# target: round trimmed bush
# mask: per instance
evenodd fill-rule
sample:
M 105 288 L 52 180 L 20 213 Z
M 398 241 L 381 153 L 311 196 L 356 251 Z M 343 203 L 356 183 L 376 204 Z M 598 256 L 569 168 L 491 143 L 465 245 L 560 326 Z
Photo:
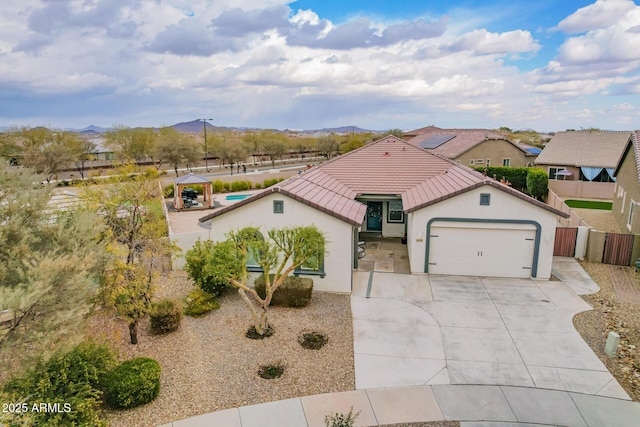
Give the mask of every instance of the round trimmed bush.
M 160 383 L 161 369 L 159 363 L 153 359 L 147 358 L 136 358 L 122 363 L 111 372 L 107 379 L 104 394 L 106 402 L 114 408 L 121 409 L 126 409 L 136 407 L 153 401 L 158 395 L 160 387 Z
M 153 332 L 160 334 L 171 332 L 176 330 L 179 328 L 182 318 L 182 310 L 179 302 L 171 299 L 165 299 L 152 303 L 150 317 L 150 325 Z
M 198 288 L 190 292 L 185 301 L 184 314 L 193 317 L 199 317 L 203 316 L 211 311 L 219 308 L 219 304 L 212 295 Z

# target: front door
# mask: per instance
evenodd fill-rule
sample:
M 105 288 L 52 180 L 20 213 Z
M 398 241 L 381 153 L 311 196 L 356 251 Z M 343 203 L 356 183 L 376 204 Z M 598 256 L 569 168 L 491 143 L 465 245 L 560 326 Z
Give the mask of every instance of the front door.
M 382 222 L 383 202 L 377 202 L 371 201 L 367 203 L 367 231 L 382 231 Z

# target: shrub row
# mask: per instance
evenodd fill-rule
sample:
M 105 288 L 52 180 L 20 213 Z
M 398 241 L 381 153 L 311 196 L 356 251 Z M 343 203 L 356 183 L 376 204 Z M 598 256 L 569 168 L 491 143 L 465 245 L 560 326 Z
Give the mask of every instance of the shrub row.
M 225 182 L 218 180 L 213 181 L 212 186 L 212 191 L 215 193 L 244 191 L 254 189 L 258 189 L 267 188 L 284 180 L 284 178 L 265 179 L 262 183 L 253 183 L 247 180 L 241 180 L 230 182 Z M 163 188 L 164 197 L 169 198 L 174 197 L 174 184 L 169 184 Z M 190 186 L 195 190 L 197 194 L 203 194 L 203 186 L 199 184 Z
M 313 284 L 313 280 L 308 278 L 302 278 L 294 276 L 288 276 L 273 294 L 271 305 L 289 307 L 304 307 L 309 304 L 312 296 Z M 265 298 L 266 293 L 265 286 L 265 277 L 262 275 L 255 280 L 254 288 L 261 298 Z M 270 275 L 272 283 L 274 276 Z
M 536 168 L 514 167 L 491 166 L 487 167 L 474 167 L 474 169 L 482 173 L 486 172 L 487 176 L 494 177 L 498 180 L 504 179 L 510 183 L 513 188 L 537 198 L 540 198 L 546 194 L 548 190 L 548 177 L 547 173 L 540 169 Z

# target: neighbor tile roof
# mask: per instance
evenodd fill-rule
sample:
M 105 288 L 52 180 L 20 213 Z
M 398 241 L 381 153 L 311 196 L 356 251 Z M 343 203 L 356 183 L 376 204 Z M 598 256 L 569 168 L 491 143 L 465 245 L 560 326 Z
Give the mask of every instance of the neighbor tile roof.
M 340 156 L 245 199 L 235 204 L 219 209 L 199 220 L 204 222 L 229 211 L 276 192 L 286 195 L 356 226 L 362 225 L 366 214 L 366 205 L 356 200 L 357 196 L 368 194 L 375 195 L 384 195 L 395 194 L 402 198 L 404 211 L 410 212 L 483 185 L 490 185 L 559 215 L 567 216 L 561 212 L 522 193 L 455 162 L 429 152 L 393 136 L 389 136 L 341 156 Z
M 526 155 L 533 155 L 520 146 L 511 141 L 503 135 L 494 131 L 483 129 L 446 129 L 430 126 L 405 133 L 404 135 L 411 144 L 418 145 L 437 135 L 453 135 L 454 137 L 435 148 L 427 150 L 451 159 L 455 159 L 469 150 L 487 140 L 504 140 L 518 149 Z
M 615 168 L 620 160 L 631 137 L 631 132 L 627 131 L 564 131 L 555 134 L 534 162 L 538 164 L 571 166 L 580 167 L 592 167 Z

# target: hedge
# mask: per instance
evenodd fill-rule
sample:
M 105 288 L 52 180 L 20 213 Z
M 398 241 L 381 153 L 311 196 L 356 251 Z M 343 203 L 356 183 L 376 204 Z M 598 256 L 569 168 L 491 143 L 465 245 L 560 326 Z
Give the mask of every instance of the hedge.
M 303 307 L 308 305 L 311 299 L 313 287 L 313 280 L 308 278 L 301 278 L 294 276 L 287 276 L 284 281 L 273 294 L 271 304 L 275 306 L 294 307 Z M 265 277 L 262 275 L 255 280 L 254 287 L 255 290 L 262 299 L 266 296 L 265 287 Z M 273 275 L 271 275 L 271 282 L 273 282 Z

